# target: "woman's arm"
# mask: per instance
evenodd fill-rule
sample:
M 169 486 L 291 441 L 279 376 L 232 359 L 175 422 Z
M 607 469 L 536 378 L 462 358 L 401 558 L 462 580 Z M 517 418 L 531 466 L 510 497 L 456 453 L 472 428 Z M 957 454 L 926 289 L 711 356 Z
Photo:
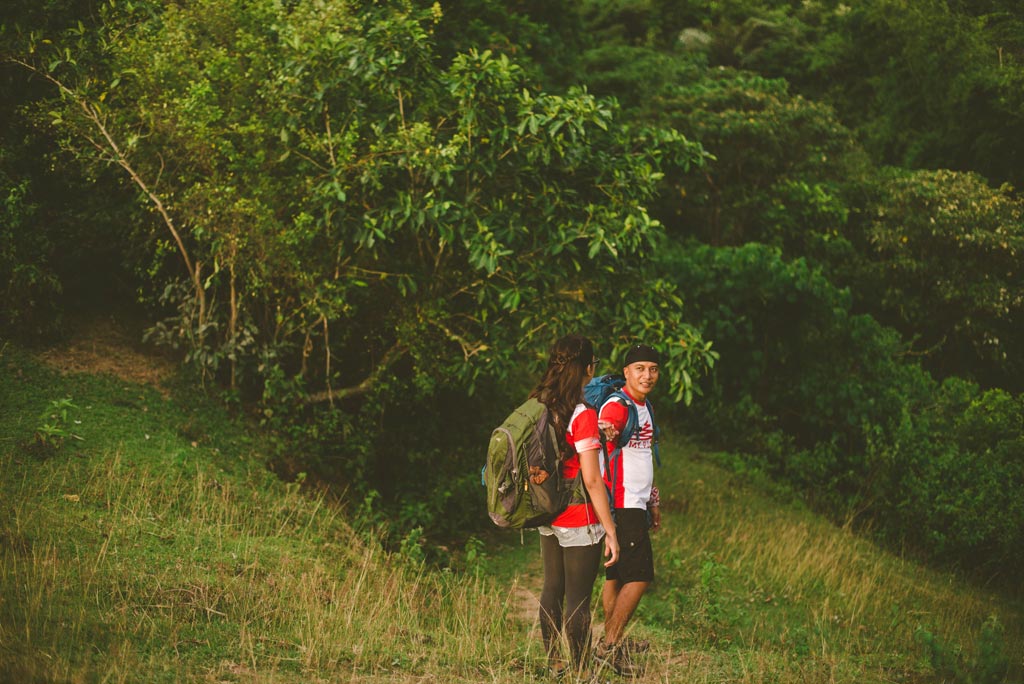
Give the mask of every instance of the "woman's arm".
M 617 540 L 616 529 L 612 516 L 605 484 L 600 472 L 599 459 L 600 449 L 585 450 L 579 454 L 582 473 L 582 478 L 599 521 L 605 529 L 605 555 L 609 558 L 604 564 L 606 568 L 616 563 L 619 556 L 619 545 Z

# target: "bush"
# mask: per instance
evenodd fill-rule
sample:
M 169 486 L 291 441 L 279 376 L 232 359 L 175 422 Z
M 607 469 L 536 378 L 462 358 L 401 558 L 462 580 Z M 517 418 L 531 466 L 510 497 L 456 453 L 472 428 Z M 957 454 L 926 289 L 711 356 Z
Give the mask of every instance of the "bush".
M 1024 367 L 1016 350 L 1021 347 L 1022 313 L 1024 306 L 1024 277 L 1018 257 L 1024 247 L 1024 204 L 1008 185 L 994 190 L 978 175 L 943 171 L 891 171 L 881 174 L 861 218 L 867 243 L 863 248 L 869 261 L 861 280 L 879 293 L 870 295 L 865 288 L 858 290 L 865 303 L 879 318 L 908 336 L 916 336 L 916 346 L 924 350 L 927 367 L 943 377 L 954 375 L 970 377 L 989 387 L 996 386 L 1018 392 L 1024 389 Z
M 934 560 L 1007 576 L 1017 575 L 1024 564 L 1024 411 L 1021 399 L 1001 390 L 982 391 L 974 382 L 952 378 L 940 384 L 906 355 L 900 337 L 868 316 L 852 313 L 849 293 L 839 289 L 803 260 L 784 262 L 778 250 L 757 244 L 727 249 L 695 245 L 666 252 L 661 265 L 674 274 L 693 314 L 721 354 L 705 401 L 697 402 L 686 417 L 688 425 L 723 446 L 748 452 L 756 467 L 797 486 L 817 508 L 842 521 L 867 522 L 888 540 L 917 549 Z
M 59 327 L 60 311 L 57 299 L 61 291 L 61 285 L 50 265 L 51 243 L 43 231 L 29 229 L 36 207 L 31 198 L 31 183 L 27 180 L 14 181 L 4 169 L 5 153 L 0 148 L 0 187 L 4 188 L 0 201 L 0 336 L 15 335 L 33 337 L 53 334 Z

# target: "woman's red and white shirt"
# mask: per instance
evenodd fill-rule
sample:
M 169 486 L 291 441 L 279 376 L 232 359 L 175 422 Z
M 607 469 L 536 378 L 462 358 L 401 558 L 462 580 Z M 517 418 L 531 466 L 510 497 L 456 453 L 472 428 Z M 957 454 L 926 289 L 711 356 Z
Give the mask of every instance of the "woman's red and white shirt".
M 596 543 L 604 537 L 604 527 L 599 523 L 592 504 L 588 502 L 570 505 L 547 526 L 540 528 L 541 534 L 555 534 L 558 538 L 561 546 L 586 546 Z M 580 402 L 575 408 L 565 438 L 573 448 L 573 455 L 565 460 L 562 467 L 562 478 L 574 479 L 581 468 L 580 453 L 601 449 L 601 436 L 598 428 L 596 411 Z M 597 465 L 601 466 L 599 457 Z

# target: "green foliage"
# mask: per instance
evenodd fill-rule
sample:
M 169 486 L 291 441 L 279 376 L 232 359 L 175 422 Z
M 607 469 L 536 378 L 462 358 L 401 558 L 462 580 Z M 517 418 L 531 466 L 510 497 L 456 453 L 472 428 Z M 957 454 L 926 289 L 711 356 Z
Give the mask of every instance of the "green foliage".
M 389 538 L 395 543 L 419 526 L 433 535 L 463 535 L 477 508 L 478 439 L 485 436 L 492 407 L 466 403 L 466 395 L 490 396 L 488 388 L 537 367 L 539 351 L 566 331 L 612 331 L 611 352 L 639 337 L 657 343 L 671 360 L 665 396 L 689 403 L 714 354 L 697 329 L 687 324 L 682 299 L 669 281 L 650 276 L 644 260 L 663 237 L 663 227 L 645 211 L 666 170 L 700 165 L 703 149 L 670 130 L 630 130 L 616 120 L 616 106 L 578 87 L 559 94 L 537 90 L 535 65 L 522 68 L 504 48 L 460 51 L 442 9 L 411 4 L 228 2 L 205 0 L 195 3 L 134 2 L 105 5 L 98 29 L 75 28 L 60 37 L 34 35 L 16 60 L 55 88 L 46 123 L 59 132 L 66 151 L 92 170 L 113 162 L 157 220 L 123 233 L 137 246 L 130 261 L 169 316 L 152 327 L 148 338 L 175 348 L 205 376 L 227 385 L 234 401 L 257 402 L 267 426 L 304 445 L 299 455 L 280 458 L 283 473 L 305 472 L 350 488 L 359 496 L 380 492 L 380 508 L 394 514 Z M 508 36 L 534 35 L 553 8 L 539 5 L 520 12 L 489 5 L 492 17 L 506 17 Z M 453 438 L 455 424 L 474 426 Z
M 403 560 L 415 567 L 422 567 L 425 560 L 423 549 L 424 536 L 422 527 L 415 527 L 408 532 L 403 538 L 399 547 L 399 554 Z
M 591 45 L 651 45 L 657 34 L 658 13 L 654 3 L 650 0 L 591 0 L 582 4 L 582 17 L 587 27 Z
M 132 244 L 137 232 L 145 232 L 145 223 L 119 175 L 109 172 L 104 164 L 83 166 L 60 148 L 67 135 L 52 125 L 54 86 L 19 64 L 32 41 L 50 50 L 42 38 L 66 34 L 70 52 L 85 57 L 96 54 L 98 3 L 94 0 L 11 0 L 0 7 L 0 117 L 5 123 L 0 132 L 0 270 L 0 333 L 34 341 L 51 341 L 65 332 L 65 322 L 100 305 L 123 310 L 137 292 L 150 292 L 151 286 L 133 281 L 131 265 L 139 255 L 139 246 Z
M 780 248 L 787 258 L 802 257 L 823 268 L 831 281 L 851 288 L 857 306 L 914 341 L 916 352 L 926 355 L 925 366 L 942 377 L 960 375 L 1016 391 L 1021 387 L 1017 365 L 1004 348 L 1016 346 L 1016 312 L 1022 300 L 1013 257 L 1019 250 L 1020 206 L 1011 188 L 990 189 L 977 175 L 946 172 L 874 171 L 850 131 L 838 122 L 841 115 L 826 105 L 792 94 L 788 82 L 730 68 L 705 70 L 687 54 L 632 47 L 612 46 L 594 49 L 587 78 L 624 100 L 629 116 L 676 127 L 715 155 L 705 166 L 683 174 L 667 174 L 652 210 L 673 235 L 692 236 L 712 245 L 738 245 L 754 241 Z M 754 13 L 763 26 L 779 27 L 794 10 L 783 5 Z M 742 3 L 723 3 L 714 11 L 721 23 L 756 20 L 738 9 Z M 842 12 L 814 3 L 804 9 L 838 18 Z M 764 34 L 763 46 L 777 45 L 781 37 Z
M 1019 55 L 1005 50 L 1002 42 L 987 35 L 985 25 L 999 15 L 977 16 L 936 1 L 916 4 L 912 11 L 902 11 L 890 0 L 881 0 L 863 5 L 846 18 L 848 47 L 843 56 L 856 56 L 855 64 L 863 68 L 873 92 L 867 97 L 841 100 L 865 135 L 866 144 L 886 161 L 911 167 L 973 169 L 998 182 L 1007 181 L 1019 184 L 1022 179 L 1018 169 L 1004 160 L 1019 154 L 1024 122 L 1020 117 L 1022 104 L 1020 83 L 1024 77 L 1024 64 Z M 879 53 L 882 46 L 898 46 L 897 55 Z
M 663 92 L 674 84 L 683 84 L 700 79 L 704 65 L 699 58 L 685 58 L 648 47 L 601 43 L 585 51 L 581 57 L 579 80 L 585 83 L 590 90 L 600 96 L 614 97 L 631 117 L 639 113 L 653 114 L 657 109 L 657 103 Z
M 83 439 L 72 432 L 71 424 L 70 411 L 77 408 L 70 398 L 51 400 L 47 408 L 39 418 L 39 424 L 36 428 L 34 435 L 36 443 L 46 449 L 53 450 L 58 450 L 63 446 L 65 439 Z
M 897 420 L 872 426 L 868 432 L 867 462 L 873 472 L 871 505 L 887 523 L 885 527 L 900 538 L 910 540 L 935 559 L 980 569 L 1012 583 L 1020 563 L 1021 523 L 1024 511 L 1018 500 L 1024 477 L 1020 456 L 1024 451 L 1020 427 L 1024 412 L 1019 401 L 999 390 L 979 392 L 977 387 L 960 380 L 947 380 L 932 396 L 930 401 L 911 410 L 903 409 Z M 978 430 L 978 414 L 989 416 L 985 430 Z M 974 438 L 981 431 L 985 438 Z
M 833 286 L 820 270 L 801 260 L 786 262 L 775 249 L 756 244 L 724 250 L 693 244 L 667 254 L 663 267 L 675 274 L 693 309 L 701 314 L 700 325 L 714 340 L 723 360 L 717 367 L 713 385 L 715 395 L 736 413 L 767 411 L 784 431 L 805 446 L 838 436 L 846 449 L 862 445 L 858 436 L 862 422 L 898 409 L 900 399 L 872 389 L 892 376 L 900 342 L 867 317 L 852 314 L 850 294 Z M 870 403 L 859 403 L 864 394 L 872 396 Z
M 678 19 L 670 28 L 701 27 L 714 37 L 710 64 L 745 68 L 769 77 L 784 77 L 797 91 L 817 101 L 829 103 L 879 162 L 914 168 L 947 168 L 976 171 L 996 182 L 1022 183 L 1019 165 L 1011 161 L 1019 156 L 1024 133 L 1022 116 L 1024 64 L 1018 7 L 1008 0 L 986 3 L 953 3 L 937 0 L 909 4 L 896 0 L 876 0 L 854 3 L 824 1 L 751 3 L 746 0 L 689 4 L 696 16 Z
M 479 579 L 486 570 L 487 560 L 487 555 L 485 551 L 486 546 L 483 540 L 475 536 L 470 536 L 466 541 L 464 546 L 462 558 L 463 569 L 465 573 Z
M 100 124 L 74 110 L 82 102 L 105 113 L 104 124 L 123 151 L 145 199 L 160 210 L 190 286 L 178 290 L 179 314 L 165 324 L 161 337 L 180 339 L 197 365 L 242 387 L 261 388 L 280 371 L 318 399 L 361 395 L 404 362 L 417 385 L 455 378 L 471 392 L 481 371 L 505 374 L 530 345 L 545 344 L 568 326 L 593 330 L 610 321 L 605 305 L 622 298 L 601 285 L 613 265 L 624 286 L 645 297 L 641 266 L 628 257 L 650 249 L 661 230 L 643 209 L 659 179 L 659 159 L 700 161 L 699 149 L 679 136 L 661 136 L 661 150 L 637 150 L 629 133 L 615 122 L 613 107 L 576 88 L 561 96 L 531 90 L 519 66 L 489 51 L 458 54 L 442 71 L 432 53 L 433 10 L 301 6 L 289 12 L 268 3 L 170 5 L 155 14 L 129 8 L 108 10 L 106 30 L 120 32 L 99 66 L 59 59 L 47 65 L 71 94 L 59 122 L 83 141 Z M 89 147 L 74 147 L 84 157 L 95 154 Z
M 753 244 L 731 250 L 697 245 L 664 254 L 664 268 L 674 273 L 705 334 L 714 339 L 722 360 L 715 368 L 707 400 L 696 404 L 686 423 L 719 442 L 749 451 L 770 474 L 795 484 L 816 506 L 840 520 L 870 520 L 872 527 L 893 541 L 913 546 L 934 559 L 1009 577 L 1017 575 L 1024 539 L 1024 471 L 1022 467 L 1024 407 L 1018 398 L 1000 390 L 982 391 L 967 381 L 951 379 L 940 385 L 916 364 L 908 360 L 898 336 L 869 317 L 852 313 L 850 293 L 836 288 L 820 272 L 801 260 L 786 262 L 771 248 Z
M 1019 264 L 1024 247 L 1024 205 L 1007 186 L 994 190 L 978 175 L 941 171 L 908 173 L 894 172 L 878 186 L 878 197 L 863 212 L 870 222 L 866 228 L 873 254 L 865 276 L 879 290 L 878 301 L 870 303 L 881 319 L 899 329 L 907 337 L 916 337 L 929 365 L 941 376 L 960 375 L 1017 391 L 1024 389 L 1024 368 L 1014 350 L 1020 348 L 1024 299 L 1024 279 Z
M 47 233 L 30 229 L 37 209 L 31 198 L 32 183 L 28 178 L 15 181 L 6 167 L 10 156 L 0 147 L 0 192 L 5 193 L 0 199 L 0 335 L 8 337 L 16 333 L 31 336 L 52 335 L 60 321 L 60 312 L 55 300 L 62 286 L 49 263 L 52 248 Z
M 671 89 L 648 104 L 648 112 L 699 142 L 715 156 L 705 172 L 695 170 L 676 180 L 677 192 L 664 194 L 664 220 L 674 229 L 715 245 L 736 245 L 755 240 L 784 248 L 788 254 L 814 257 L 828 252 L 829 242 L 842 237 L 849 209 L 843 186 L 858 175 L 864 161 L 849 131 L 840 124 L 830 108 L 790 94 L 786 82 L 729 70 L 715 70 L 698 81 Z M 672 222 L 666 216 L 677 215 Z
M 706 557 L 701 564 L 699 578 L 699 610 L 702 618 L 712 624 L 717 623 L 723 617 L 723 609 L 720 596 L 724 577 L 724 567 L 712 557 Z
M 41 6 L 17 0 L 0 10 L 0 113 L 14 121 L 0 140 L 0 308 L 4 332 L 54 333 L 67 295 L 90 292 L 97 272 L 167 316 L 149 331 L 209 378 L 227 384 L 232 405 L 256 408 L 284 445 L 281 470 L 334 481 L 372 502 L 366 518 L 391 517 L 388 543 L 399 547 L 416 530 L 459 537 L 476 510 L 478 435 L 524 393 L 549 341 L 568 331 L 590 334 L 611 360 L 637 338 L 658 345 L 667 356 L 664 403 L 681 402 L 705 432 L 757 454 L 749 470 L 784 478 L 840 520 L 872 520 L 881 533 L 949 562 L 1006 570 L 1020 557 L 1020 332 L 1020 202 L 1009 186 L 993 190 L 980 175 L 945 171 L 879 171 L 865 155 L 905 165 L 973 169 L 994 179 L 1019 180 L 1023 43 L 1016 8 L 1007 1 L 901 3 L 597 0 L 585 2 L 350 2 L 46 0 Z M 697 381 L 710 369 L 715 376 L 703 403 Z M 715 247 L 683 246 L 692 237 Z
M 521 0 L 511 3 L 500 0 L 463 0 L 459 2 L 436 3 L 431 0 L 421 0 L 420 6 L 432 5 L 440 19 L 433 33 L 438 55 L 446 61 L 474 49 L 488 49 L 494 53 L 506 55 L 524 68 L 530 82 L 546 88 L 553 84 L 571 81 L 582 32 L 577 3 L 564 0 Z
M 1010 666 L 1005 652 L 1004 629 L 997 616 L 991 615 L 982 626 L 978 640 L 978 654 L 972 658 L 966 657 L 960 645 L 951 646 L 924 627 L 919 627 L 915 634 L 916 639 L 925 649 L 930 663 L 935 673 L 944 680 L 961 684 L 1000 684 L 1005 681 Z

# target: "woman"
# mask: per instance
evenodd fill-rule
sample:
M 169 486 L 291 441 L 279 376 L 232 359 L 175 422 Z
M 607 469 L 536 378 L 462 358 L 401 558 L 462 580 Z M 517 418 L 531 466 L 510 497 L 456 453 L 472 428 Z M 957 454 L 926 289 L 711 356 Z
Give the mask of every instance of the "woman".
M 618 561 L 619 548 L 599 459 L 601 443 L 596 411 L 583 403 L 583 386 L 593 377 L 597 360 L 593 355 L 593 345 L 589 339 L 576 335 L 560 338 L 552 348 L 545 374 L 530 396 L 535 397 L 547 407 L 558 429 L 564 431 L 562 477 L 574 478 L 581 469 L 588 501 L 571 505 L 547 526 L 540 528 L 544 581 L 540 602 L 541 629 L 552 672 L 557 675 L 564 673 L 569 664 L 557 655 L 559 638 L 563 631 L 568 642 L 572 666 L 579 670 L 590 653 L 590 600 L 601 557 L 601 540 L 604 539 L 605 567 Z

